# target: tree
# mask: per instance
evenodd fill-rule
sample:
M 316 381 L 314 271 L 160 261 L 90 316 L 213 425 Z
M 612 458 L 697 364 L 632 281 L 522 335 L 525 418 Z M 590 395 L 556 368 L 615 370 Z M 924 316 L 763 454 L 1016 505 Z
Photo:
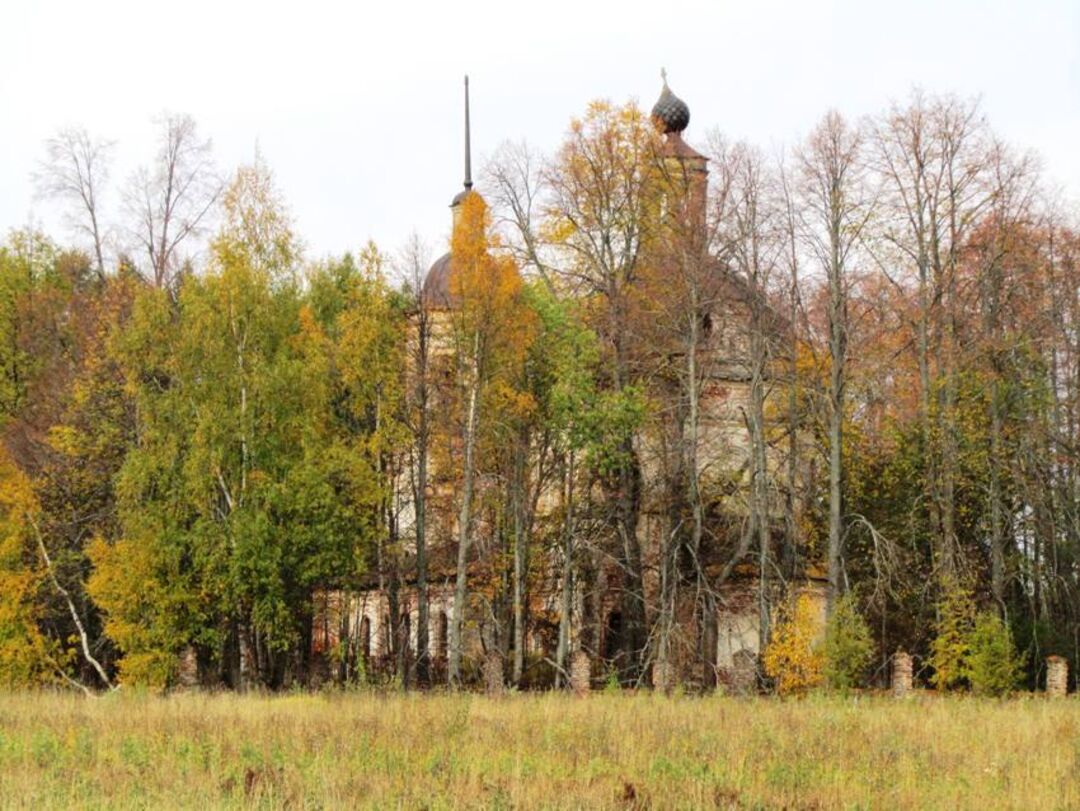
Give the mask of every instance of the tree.
M 1008 694 L 1016 688 L 1022 671 L 1022 661 L 1016 652 L 1010 629 L 996 612 L 980 612 L 976 618 L 970 641 L 970 658 L 968 666 L 968 676 L 973 692 L 979 695 L 999 696 Z
M 823 657 L 816 645 L 819 623 L 812 599 L 806 595 L 800 595 L 781 617 L 764 652 L 763 661 L 765 672 L 769 677 L 775 679 L 778 692 L 782 695 L 803 692 L 820 685 L 823 677 Z
M 742 298 L 746 349 L 739 360 L 750 389 L 743 413 L 749 439 L 749 483 L 745 527 L 735 553 L 725 565 L 716 582 L 722 583 L 755 542 L 758 550 L 758 593 L 759 639 L 769 640 L 770 606 L 769 582 L 772 565 L 770 560 L 771 522 L 770 493 L 772 489 L 766 421 L 766 401 L 780 332 L 783 328 L 777 315 L 769 303 L 773 285 L 786 248 L 783 229 L 783 209 L 776 194 L 775 180 L 761 155 L 745 144 L 729 146 L 720 141 L 715 148 L 722 187 L 730 189 L 730 202 L 727 214 L 720 226 L 718 238 L 743 284 Z
M 37 508 L 32 491 L 26 478 L 5 455 L 0 461 L 0 684 L 9 689 L 44 683 L 60 678 L 67 678 L 59 644 L 42 633 L 39 626 L 44 614 L 44 606 L 40 595 L 44 588 L 43 564 L 35 548 L 32 523 Z
M 389 608 L 393 630 L 390 639 L 396 670 L 405 685 L 410 679 L 406 654 L 409 644 L 407 623 L 400 605 L 403 557 L 402 518 L 405 503 L 413 498 L 412 486 L 405 472 L 410 436 L 405 369 L 409 359 L 409 339 L 401 300 L 389 291 L 383 271 L 385 259 L 370 242 L 360 255 L 359 270 L 348 291 L 347 305 L 338 318 L 339 335 L 337 356 L 352 418 L 359 429 L 358 448 L 373 471 L 379 471 L 378 517 L 375 528 L 375 564 L 380 584 L 388 584 Z
M 187 114 L 165 114 L 156 121 L 159 131 L 159 147 L 154 162 L 137 170 L 129 180 L 124 201 L 130 223 L 129 228 L 132 238 L 146 256 L 148 268 L 145 274 L 156 288 L 170 288 L 175 284 L 182 260 L 180 249 L 186 240 L 200 235 L 207 217 L 222 191 L 222 187 L 211 158 L 211 141 L 200 139 L 194 119 Z
M 874 656 L 874 645 L 870 628 L 859 612 L 853 595 L 849 592 L 838 598 L 826 622 L 825 635 L 822 648 L 824 659 L 823 674 L 826 682 L 832 689 L 847 690 L 858 686 Z
M 550 292 L 556 292 L 556 280 L 552 263 L 554 259 L 546 258 L 551 246 L 547 244 L 542 226 L 544 205 L 549 189 L 542 158 L 526 143 L 503 143 L 488 165 L 486 175 L 492 190 L 491 197 L 493 210 L 500 213 L 494 223 L 497 229 L 501 227 L 513 237 L 507 245 L 520 267 L 534 269 Z
M 847 379 L 848 323 L 848 289 L 851 283 L 851 259 L 872 212 L 862 174 L 862 134 L 849 126 L 837 112 L 830 112 L 819 124 L 798 153 L 802 218 L 802 237 L 818 265 L 824 270 L 828 292 L 827 318 L 830 370 L 828 390 L 828 435 L 829 505 L 827 562 L 828 584 L 828 610 L 830 614 L 843 590 L 842 538 L 843 534 L 843 433 Z
M 605 431 L 618 429 L 599 413 L 600 401 L 595 375 L 600 355 L 596 336 L 586 327 L 575 303 L 557 298 L 547 286 L 527 288 L 529 306 L 536 314 L 538 327 L 531 354 L 534 375 L 543 381 L 537 387 L 537 406 L 558 472 L 559 482 L 559 521 L 556 533 L 558 555 L 561 560 L 559 604 L 559 625 L 555 659 L 557 684 L 568 684 L 573 608 L 580 553 L 576 541 L 579 480 L 582 467 L 588 468 L 599 463 L 598 457 L 604 455 Z
M 510 257 L 494 255 L 490 232 L 490 217 L 486 204 L 478 194 L 471 192 L 465 195 L 453 233 L 451 254 L 453 258 L 450 292 L 456 305 L 451 311 L 449 329 L 462 415 L 460 419 L 461 481 L 457 520 L 457 560 L 454 595 L 449 626 L 449 652 L 448 677 L 452 686 L 461 684 L 462 632 L 467 592 L 468 563 L 473 537 L 473 513 L 477 465 L 476 452 L 484 399 L 490 396 L 508 395 L 515 400 L 508 380 L 522 361 L 530 339 L 532 320 L 522 305 L 522 283 Z
M 97 609 L 87 596 L 84 585 L 89 569 L 85 548 L 95 533 L 107 531 L 115 522 L 112 476 L 122 461 L 125 449 L 127 416 L 116 370 L 109 362 L 105 346 L 110 334 L 123 320 L 130 293 L 129 280 L 121 277 L 98 278 L 87 256 L 59 250 L 38 234 L 16 233 L 0 251 L 0 330 L 4 336 L 2 380 L 5 445 L 13 466 L 31 489 L 33 509 L 25 514 L 44 588 L 39 591 L 37 631 L 56 645 L 56 661 L 63 663 L 63 676 L 73 683 L 109 686 L 112 648 L 101 632 Z
M 964 262 L 970 268 L 978 287 L 978 307 L 981 314 L 980 335 L 976 351 L 986 354 L 988 362 L 985 374 L 989 378 L 988 483 L 989 538 L 991 566 L 991 592 L 1002 615 L 1006 609 L 1006 506 L 1005 482 L 1007 478 L 1006 435 L 1008 376 L 1008 349 L 1019 335 L 1009 322 L 1011 312 L 1017 309 L 1017 301 L 1030 287 L 1024 278 L 1024 270 L 1036 264 L 1034 242 L 1037 238 L 1029 230 L 1035 193 L 1035 174 L 1029 157 L 1015 155 L 1001 143 L 991 147 L 988 181 L 992 200 L 984 221 L 972 231 Z
M 605 102 L 592 102 L 583 119 L 573 121 L 567 138 L 545 178 L 552 195 L 543 229 L 562 257 L 557 271 L 571 292 L 594 298 L 590 322 L 603 346 L 602 386 L 628 402 L 636 396 L 632 307 L 633 287 L 639 279 L 660 200 L 657 194 L 658 134 L 650 121 L 633 104 L 617 107 Z M 637 531 L 643 495 L 642 468 L 632 429 L 622 436 L 618 455 L 608 458 L 612 463 L 602 478 L 611 503 L 611 528 L 619 542 L 623 584 L 621 609 L 626 680 L 637 683 L 644 675 L 648 632 L 641 544 Z
M 415 233 L 410 239 L 401 258 L 413 331 L 407 335 L 407 359 L 412 383 L 405 395 L 406 423 L 412 435 L 410 465 L 416 559 L 417 615 L 418 619 L 416 654 L 418 681 L 423 685 L 429 684 L 431 672 L 431 657 L 429 633 L 430 619 L 428 584 L 428 508 L 429 464 L 432 440 L 432 419 L 431 410 L 433 395 L 432 366 L 432 317 L 422 297 L 424 273 L 429 266 L 428 251 Z
M 370 520 L 384 491 L 369 454 L 357 453 L 358 436 L 331 406 L 340 398 L 340 376 L 334 364 L 333 342 L 310 308 L 302 305 L 295 280 L 296 244 L 264 163 L 240 169 L 224 196 L 225 220 L 212 245 L 211 272 L 184 280 L 174 305 L 161 288 L 148 288 L 136 302 L 131 325 L 118 347 L 135 400 L 140 431 L 119 475 L 121 537 L 96 545 L 91 593 L 107 613 L 107 629 L 125 653 L 120 672 L 130 681 L 169 682 L 182 647 L 195 646 L 207 677 L 214 671 L 234 688 L 258 681 L 272 688 L 304 675 L 310 654 L 314 592 L 349 585 L 361 567 L 361 549 L 374 531 Z
M 893 251 L 888 257 L 879 255 L 878 263 L 893 284 L 902 284 L 901 274 L 914 274 L 917 287 L 915 326 L 923 441 L 928 460 L 926 479 L 929 525 L 941 581 L 957 575 L 956 480 L 955 460 L 957 456 L 955 419 L 959 298 L 959 261 L 968 235 L 992 199 L 983 182 L 986 164 L 986 122 L 976 104 L 951 97 L 929 98 L 916 91 L 906 107 L 895 105 L 874 123 L 872 133 L 873 168 L 881 180 L 886 222 L 880 240 Z
M 61 201 L 69 207 L 68 216 L 74 231 L 90 241 L 96 272 L 99 278 L 105 278 L 105 245 L 107 234 L 102 207 L 102 200 L 111 162 L 114 142 L 91 137 L 85 129 L 80 127 L 65 127 L 45 142 L 46 158 L 40 165 L 35 177 L 38 194 Z
M 934 669 L 931 681 L 937 689 L 952 689 L 968 683 L 970 671 L 970 648 L 975 621 L 975 607 L 969 588 L 954 581 L 948 583 L 938 608 L 939 617 L 936 627 L 936 634 L 931 647 L 931 663 Z

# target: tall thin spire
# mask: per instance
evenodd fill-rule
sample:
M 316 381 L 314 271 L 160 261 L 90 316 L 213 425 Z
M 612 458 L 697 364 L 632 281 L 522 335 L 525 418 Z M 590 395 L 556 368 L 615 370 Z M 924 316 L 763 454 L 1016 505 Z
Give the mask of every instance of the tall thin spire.
M 471 174 L 470 122 L 469 99 L 469 79 L 467 73 L 464 78 L 465 100 L 465 173 L 464 186 L 466 190 L 470 190 L 473 185 Z

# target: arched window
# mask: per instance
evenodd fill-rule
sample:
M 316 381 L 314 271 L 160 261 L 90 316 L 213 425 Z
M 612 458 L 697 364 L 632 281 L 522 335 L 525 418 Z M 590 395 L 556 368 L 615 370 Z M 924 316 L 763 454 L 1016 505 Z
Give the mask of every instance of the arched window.
M 370 619 L 365 615 L 361 621 L 360 630 L 360 648 L 361 654 L 365 660 L 369 659 L 371 654 L 371 626 Z
M 392 652 L 392 628 L 389 614 L 382 615 L 381 631 L 380 635 L 382 644 L 381 651 L 383 656 L 389 656 Z
M 604 657 L 609 660 L 615 660 L 619 654 L 622 641 L 622 619 L 620 611 L 612 611 L 609 615 L 606 625 L 603 645 Z
M 448 639 L 448 618 L 446 612 L 442 611 L 438 616 L 437 621 L 435 647 L 435 656 L 441 659 L 447 657 Z

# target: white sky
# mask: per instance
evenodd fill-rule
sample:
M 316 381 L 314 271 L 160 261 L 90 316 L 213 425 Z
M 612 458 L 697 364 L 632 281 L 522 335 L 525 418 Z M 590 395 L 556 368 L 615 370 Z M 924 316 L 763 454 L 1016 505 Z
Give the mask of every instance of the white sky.
M 164 110 L 192 113 L 224 168 L 251 159 L 257 142 L 275 174 L 311 257 L 357 248 L 370 237 L 391 252 L 415 229 L 440 253 L 450 231 L 447 205 L 462 181 L 462 74 L 471 76 L 474 168 L 504 139 L 525 139 L 546 153 L 557 147 L 570 119 L 592 98 L 637 99 L 647 110 L 660 92 L 659 67 L 667 66 L 671 88 L 691 106 L 690 142 L 714 128 L 769 148 L 798 139 L 831 106 L 852 117 L 879 110 L 917 85 L 929 91 L 979 95 L 995 129 L 1012 143 L 1037 150 L 1049 175 L 1080 200 L 1080 0 L 834 0 L 742 0 L 623 2 L 549 0 L 539 3 L 485 2 L 288 2 L 65 0 L 0 0 L 0 232 L 33 221 L 66 239 L 55 211 L 33 199 L 30 173 L 43 154 L 42 141 L 63 124 L 78 124 L 117 142 L 116 182 L 153 153 L 152 116 Z

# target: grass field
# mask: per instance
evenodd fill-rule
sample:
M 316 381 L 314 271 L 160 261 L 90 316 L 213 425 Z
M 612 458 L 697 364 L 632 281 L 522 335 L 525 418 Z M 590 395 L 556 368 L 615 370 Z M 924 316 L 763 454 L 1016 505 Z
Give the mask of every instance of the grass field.
M 1080 808 L 1080 701 L 1027 698 L 1001 701 L 960 698 L 810 698 L 803 700 L 664 697 L 649 695 L 597 694 L 581 700 L 549 693 L 492 699 L 469 695 L 349 693 L 274 697 L 194 694 L 165 697 L 122 693 L 89 700 L 71 694 L 0 694 L 0 806 L 7 808 L 215 808 L 651 808 Z

